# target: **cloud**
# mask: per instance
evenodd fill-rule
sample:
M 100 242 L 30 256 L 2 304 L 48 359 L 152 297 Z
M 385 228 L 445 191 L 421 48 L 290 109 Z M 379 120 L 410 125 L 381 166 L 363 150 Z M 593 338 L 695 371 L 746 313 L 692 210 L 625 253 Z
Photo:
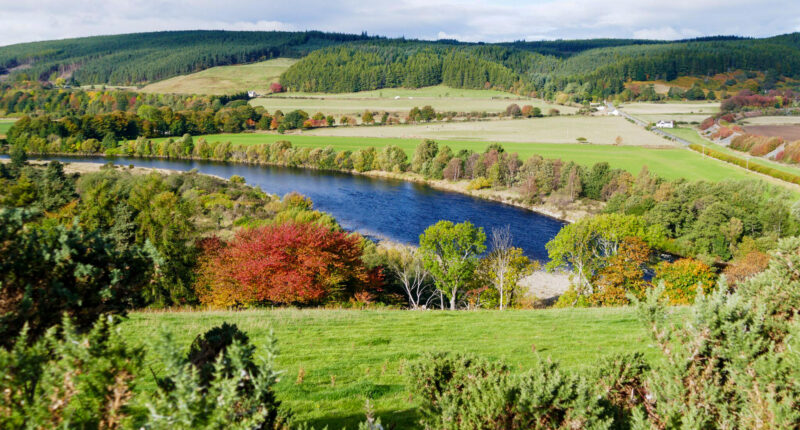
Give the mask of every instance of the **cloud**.
M 652 28 L 637 30 L 633 32 L 633 37 L 639 39 L 675 40 L 693 38 L 703 36 L 703 33 L 690 29 L 683 29 L 677 30 L 672 27 L 662 27 L 658 28 Z
M 796 0 L 673 0 L 666 4 L 662 1 L 650 0 L 374 0 L 339 0 L 333 5 L 327 0 L 308 0 L 301 3 L 272 0 L 136 0 L 40 0 L 34 1 L 0 0 L 0 45 L 31 41 L 104 34 L 168 30 L 204 29 L 251 30 L 316 30 L 358 33 L 365 31 L 371 34 L 424 39 L 453 38 L 465 41 L 500 41 L 567 38 L 620 37 L 671 39 L 722 34 L 732 34 L 760 37 L 800 30 L 800 3 Z

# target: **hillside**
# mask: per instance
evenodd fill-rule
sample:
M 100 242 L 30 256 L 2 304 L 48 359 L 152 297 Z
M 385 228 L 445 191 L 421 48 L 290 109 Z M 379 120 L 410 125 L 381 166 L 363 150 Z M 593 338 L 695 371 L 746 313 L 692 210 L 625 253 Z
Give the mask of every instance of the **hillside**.
M 392 88 L 417 88 L 440 85 L 464 89 L 493 89 L 569 102 L 603 99 L 624 92 L 628 82 L 658 83 L 663 94 L 664 84 L 688 77 L 697 78 L 703 92 L 741 89 L 796 88 L 800 73 L 800 32 L 761 39 L 747 39 L 721 36 L 673 42 L 629 39 L 604 39 L 498 43 L 466 43 L 449 40 L 429 41 L 383 38 L 374 36 L 316 32 L 175 31 L 92 37 L 20 44 L 0 48 L 0 79 L 63 80 L 77 84 L 141 85 L 199 72 L 215 67 L 251 63 L 282 57 L 301 59 L 281 73 L 280 82 L 291 91 L 345 93 Z M 215 93 L 229 91 L 220 81 L 228 71 L 219 69 L 223 76 L 216 76 L 217 71 L 186 78 L 150 88 L 155 91 Z M 732 75 L 706 86 L 709 77 Z
M 106 36 L 98 36 L 19 44 L 0 47 L 0 73 L 23 74 L 32 79 L 45 80 L 55 80 L 58 76 L 82 84 L 100 84 L 127 85 L 157 81 L 179 75 L 196 72 L 215 66 L 247 63 L 279 57 L 300 57 L 316 49 L 343 42 L 370 39 L 366 36 L 317 32 L 193 31 L 169 31 Z
M 199 94 L 216 95 L 233 94 L 250 90 L 254 90 L 260 94 L 268 93 L 271 83 L 278 81 L 280 75 L 293 64 L 296 60 L 288 58 L 279 58 L 256 63 L 213 67 L 199 72 L 186 75 L 182 75 L 153 83 L 143 87 L 140 91 L 150 93 Z

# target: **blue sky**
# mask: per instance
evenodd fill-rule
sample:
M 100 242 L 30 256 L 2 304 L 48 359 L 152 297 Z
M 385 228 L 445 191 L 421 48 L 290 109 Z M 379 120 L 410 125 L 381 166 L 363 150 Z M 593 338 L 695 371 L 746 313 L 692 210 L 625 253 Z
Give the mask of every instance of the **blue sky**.
M 465 41 L 496 41 L 607 37 L 624 38 L 675 39 L 721 34 L 759 37 L 800 31 L 800 0 L 530 0 L 467 1 L 447 0 L 313 0 L 309 1 L 239 0 L 25 0 L 0 0 L 0 45 L 31 41 L 93 35 L 164 30 L 205 29 L 250 30 L 317 30 L 375 34 L 426 39 L 453 38 Z

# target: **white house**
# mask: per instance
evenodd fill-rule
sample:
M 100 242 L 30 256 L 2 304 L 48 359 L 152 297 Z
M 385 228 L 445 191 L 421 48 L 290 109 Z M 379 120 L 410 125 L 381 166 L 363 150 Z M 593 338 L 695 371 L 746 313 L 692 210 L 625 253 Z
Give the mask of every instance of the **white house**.
M 674 121 L 667 121 L 661 120 L 656 123 L 656 127 L 659 128 L 674 128 Z
M 249 90 L 247 93 L 249 98 L 254 98 L 258 96 L 258 94 L 253 90 Z

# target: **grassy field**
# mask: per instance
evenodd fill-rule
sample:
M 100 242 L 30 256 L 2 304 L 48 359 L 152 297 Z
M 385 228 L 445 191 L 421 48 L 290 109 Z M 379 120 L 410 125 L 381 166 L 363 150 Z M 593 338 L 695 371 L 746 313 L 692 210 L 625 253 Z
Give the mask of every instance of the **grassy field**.
M 685 114 L 679 113 L 675 114 L 668 113 L 664 114 L 637 114 L 635 117 L 651 123 L 654 123 L 660 120 L 693 123 L 700 123 L 711 115 L 707 113 L 703 114 Z
M 11 119 L 0 119 L 0 136 L 5 136 L 8 132 L 8 131 L 14 123 L 17 120 Z
M 271 83 L 277 81 L 280 74 L 298 60 L 284 58 L 270 60 L 251 64 L 215 67 L 191 74 L 179 76 L 145 86 L 139 91 L 151 93 L 209 94 L 214 95 L 228 94 L 252 90 L 262 93 L 266 93 Z
M 364 402 L 369 397 L 377 414 L 388 428 L 413 428 L 417 420 L 416 402 L 407 390 L 409 363 L 429 351 L 471 352 L 492 359 L 504 360 L 522 373 L 532 364 L 536 354 L 556 360 L 569 370 L 590 370 L 601 360 L 612 353 L 642 351 L 650 361 L 658 358 L 657 353 L 631 308 L 599 308 L 527 311 L 434 312 L 327 310 L 269 310 L 198 312 L 135 313 L 122 325 L 123 334 L 132 342 L 139 345 L 149 343 L 164 330 L 169 330 L 186 351 L 195 336 L 223 322 L 234 323 L 247 333 L 254 344 L 263 346 L 270 328 L 274 330 L 279 346 L 278 368 L 286 372 L 276 388 L 278 397 L 295 412 L 298 419 L 310 422 L 319 428 L 326 425 L 331 429 L 352 428 L 363 419 Z M 161 364 L 159 357 L 150 355 L 146 364 L 158 375 Z M 298 383 L 298 373 L 301 368 L 306 372 L 302 383 Z M 679 315 L 687 313 L 685 308 L 676 308 Z M 151 383 L 140 388 L 154 389 Z
M 630 114 L 635 116 L 639 114 L 656 114 L 660 115 L 669 114 L 710 114 L 719 112 L 720 106 L 719 102 L 711 102 L 704 101 L 700 102 L 672 102 L 656 103 L 638 102 L 626 103 L 620 106 L 621 109 Z
M 251 101 L 252 105 L 265 107 L 270 112 L 280 109 L 285 112 L 301 108 L 312 114 L 319 111 L 326 114 L 343 115 L 354 115 L 362 113 L 366 110 L 404 114 L 414 107 L 430 105 L 437 111 L 474 112 L 503 112 L 509 104 L 516 103 L 522 106 L 528 104 L 542 109 L 545 113 L 552 107 L 564 114 L 575 113 L 577 108 L 551 104 L 539 99 L 525 98 L 499 91 L 469 90 L 455 89 L 440 85 L 438 86 L 415 89 L 386 89 L 364 92 L 337 94 L 295 93 L 282 93 L 274 96 L 257 98 Z
M 620 117 L 610 116 L 560 116 L 529 119 L 514 119 L 502 120 L 441 122 L 428 124 L 381 127 L 349 127 L 321 128 L 309 131 L 308 134 L 333 136 L 412 138 L 420 139 L 424 138 L 454 140 L 498 141 L 505 142 L 576 143 L 582 141 L 595 144 L 615 144 L 618 137 L 622 139 L 622 145 L 651 146 L 670 146 L 672 142 L 664 139 Z
M 702 180 L 717 181 L 727 179 L 760 179 L 761 176 L 713 159 L 705 158 L 695 152 L 682 148 L 648 148 L 644 147 L 578 144 L 562 144 L 503 142 L 504 148 L 510 152 L 517 152 L 523 160 L 535 154 L 548 158 L 561 158 L 568 161 L 574 161 L 588 166 L 600 161 L 607 161 L 612 167 L 624 169 L 636 175 L 645 164 L 653 172 L 668 179 L 685 178 L 689 180 Z M 322 147 L 331 146 L 338 150 L 355 150 L 370 147 L 380 148 L 390 145 L 398 145 L 411 156 L 416 146 L 420 143 L 420 139 L 339 137 L 286 134 L 288 135 L 260 133 L 256 134 L 223 134 L 202 136 L 209 141 L 229 141 L 235 144 L 258 144 L 286 140 L 299 147 Z M 490 142 L 460 141 L 447 141 L 441 140 L 439 145 L 449 145 L 453 150 L 468 149 L 483 151 Z
M 482 99 L 501 98 L 518 99 L 521 97 L 512 93 L 496 90 L 464 89 L 458 89 L 443 85 L 433 86 L 413 89 L 405 88 L 387 88 L 376 90 L 345 93 L 319 93 L 297 92 L 287 92 L 278 95 L 281 97 L 294 97 L 309 98 L 332 99 L 354 99 L 377 98 L 392 98 L 397 97 L 406 98 L 410 97 L 417 98 L 445 98 L 449 97 L 460 98 L 477 98 Z

